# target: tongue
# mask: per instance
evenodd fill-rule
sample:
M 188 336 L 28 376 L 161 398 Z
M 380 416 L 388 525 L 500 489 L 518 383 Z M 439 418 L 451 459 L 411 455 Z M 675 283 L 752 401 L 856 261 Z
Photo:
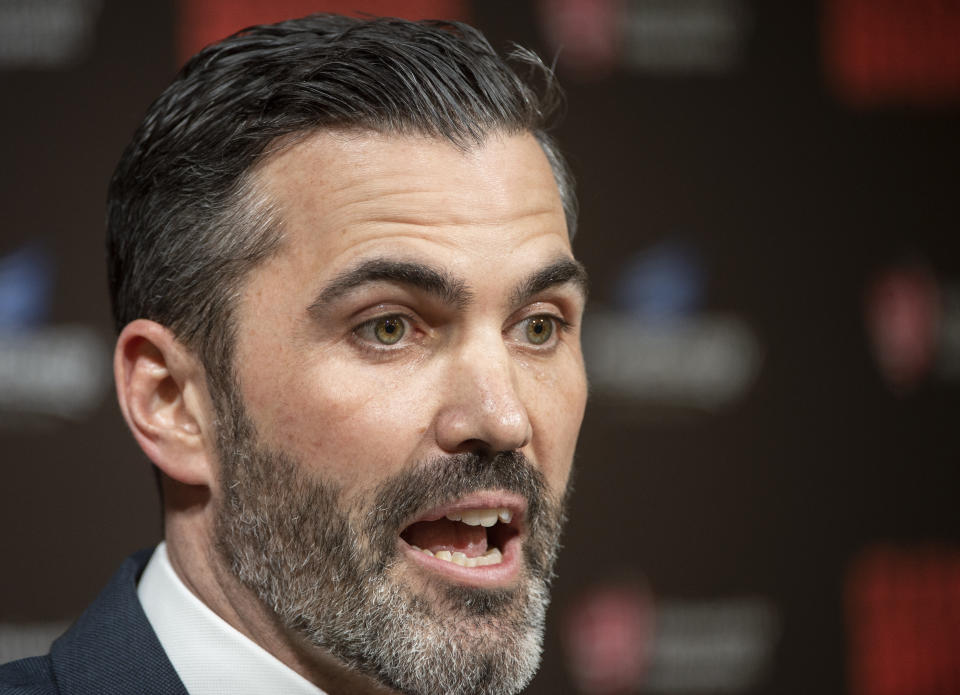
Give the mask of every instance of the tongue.
M 442 550 L 453 552 L 459 551 L 470 557 L 476 557 L 485 553 L 487 549 L 487 538 L 486 529 L 482 526 L 473 526 L 444 519 L 416 523 L 407 528 L 401 535 L 406 542 L 422 549 L 428 549 L 435 553 Z

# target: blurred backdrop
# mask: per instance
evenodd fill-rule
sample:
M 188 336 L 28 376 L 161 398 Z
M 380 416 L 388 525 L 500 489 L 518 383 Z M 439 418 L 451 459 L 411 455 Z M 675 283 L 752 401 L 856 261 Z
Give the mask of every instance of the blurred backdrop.
M 594 280 L 584 343 L 593 390 L 576 461 L 575 494 L 550 617 L 544 664 L 529 693 L 850 693 L 854 695 L 941 695 L 960 692 L 960 427 L 960 3 L 956 0 L 832 0 L 786 3 L 757 0 L 329 1 L 319 0 L 0 0 L 0 421 L 0 660 L 41 652 L 96 594 L 125 555 L 160 539 L 160 514 L 149 464 L 126 432 L 114 400 L 110 364 L 113 337 L 107 299 L 102 236 L 106 184 L 123 147 L 149 105 L 193 51 L 246 25 L 322 10 L 462 19 L 478 24 L 499 50 L 519 42 L 553 61 L 568 96 L 567 112 L 556 133 L 577 174 L 582 211 L 576 251 Z

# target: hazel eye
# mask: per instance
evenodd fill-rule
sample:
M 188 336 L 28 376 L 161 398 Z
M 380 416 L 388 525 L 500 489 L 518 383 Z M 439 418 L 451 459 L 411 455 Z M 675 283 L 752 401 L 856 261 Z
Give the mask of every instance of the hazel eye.
M 392 345 L 398 342 L 402 338 L 405 333 L 405 327 L 403 319 L 398 316 L 389 316 L 376 319 L 373 323 L 373 334 L 380 343 L 387 345 Z
M 527 320 L 526 327 L 526 336 L 530 343 L 537 345 L 541 345 L 547 342 L 551 337 L 554 331 L 554 322 L 552 318 L 545 316 L 536 316 Z

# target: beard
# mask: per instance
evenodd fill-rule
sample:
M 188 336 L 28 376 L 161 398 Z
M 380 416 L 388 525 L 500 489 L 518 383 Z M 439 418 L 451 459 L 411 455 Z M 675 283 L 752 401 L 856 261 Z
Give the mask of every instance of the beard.
M 566 494 L 560 500 L 549 494 L 542 475 L 517 451 L 490 456 L 468 453 L 430 459 L 386 480 L 357 499 L 345 500 L 338 486 L 315 475 L 288 453 L 263 447 L 241 403 L 234 397 L 220 411 L 218 441 L 222 475 L 221 500 L 216 512 L 217 549 L 239 581 L 254 592 L 284 626 L 356 670 L 399 692 L 420 695 L 506 694 L 518 692 L 531 680 L 539 664 L 545 616 L 564 514 Z M 499 488 L 522 495 L 528 504 L 521 576 L 515 587 L 488 590 L 436 580 L 429 595 L 412 587 L 404 576 L 398 535 L 415 515 L 472 492 Z

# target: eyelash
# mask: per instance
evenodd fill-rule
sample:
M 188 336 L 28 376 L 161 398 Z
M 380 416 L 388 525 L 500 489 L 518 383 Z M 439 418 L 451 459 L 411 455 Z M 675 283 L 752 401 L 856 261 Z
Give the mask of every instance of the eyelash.
M 360 348 L 378 356 L 385 356 L 389 353 L 403 349 L 410 341 L 409 336 L 417 331 L 415 325 L 417 320 L 410 316 L 402 313 L 386 313 L 366 320 L 357 325 L 352 332 L 353 340 Z M 537 313 L 523 318 L 513 324 L 507 333 L 513 333 L 537 319 L 545 319 L 552 324 L 551 334 L 542 345 L 527 341 L 520 343 L 526 349 L 543 352 L 551 351 L 558 344 L 560 334 L 569 332 L 574 325 L 553 313 Z M 378 340 L 373 333 L 379 323 L 392 319 L 396 319 L 402 322 L 403 332 L 395 345 L 386 344 Z

